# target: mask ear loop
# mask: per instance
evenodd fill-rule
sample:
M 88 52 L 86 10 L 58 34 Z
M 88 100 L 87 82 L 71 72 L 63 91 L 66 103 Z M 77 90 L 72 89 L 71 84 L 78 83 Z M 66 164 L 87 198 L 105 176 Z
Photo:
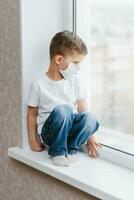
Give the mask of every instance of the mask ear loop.
M 59 64 L 58 67 L 61 71 L 62 70 Z
M 59 71 L 64 80 L 65 80 L 65 78 L 61 73 L 60 71 Z M 59 64 L 58 67 L 61 71 L 62 70 Z

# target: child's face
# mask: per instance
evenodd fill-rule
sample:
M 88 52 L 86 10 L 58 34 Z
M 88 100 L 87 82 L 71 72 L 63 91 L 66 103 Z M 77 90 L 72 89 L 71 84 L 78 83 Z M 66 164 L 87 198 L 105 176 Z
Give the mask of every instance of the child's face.
M 64 56 L 58 55 L 56 56 L 56 60 L 55 60 L 57 64 L 61 66 L 63 71 L 64 69 L 65 71 L 66 67 L 67 69 L 70 63 L 75 63 L 79 65 L 80 61 L 81 63 L 85 57 L 85 55 L 82 55 L 78 53 L 75 51 L 74 51 L 70 54 L 66 54 L 66 56 L 62 57 Z

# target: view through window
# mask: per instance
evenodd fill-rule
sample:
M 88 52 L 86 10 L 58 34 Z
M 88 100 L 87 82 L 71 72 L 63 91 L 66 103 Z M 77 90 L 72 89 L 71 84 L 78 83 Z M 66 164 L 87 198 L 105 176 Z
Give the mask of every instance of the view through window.
M 134 2 L 129 0 L 130 1 L 115 1 L 93 0 L 91 11 L 91 18 L 92 22 L 91 27 L 91 38 L 92 42 L 91 49 L 91 61 L 92 87 L 92 99 L 91 103 L 92 108 L 100 117 L 102 126 L 108 127 L 114 130 L 124 132 L 129 134 L 134 135 L 134 121 L 133 123 L 134 115 Z

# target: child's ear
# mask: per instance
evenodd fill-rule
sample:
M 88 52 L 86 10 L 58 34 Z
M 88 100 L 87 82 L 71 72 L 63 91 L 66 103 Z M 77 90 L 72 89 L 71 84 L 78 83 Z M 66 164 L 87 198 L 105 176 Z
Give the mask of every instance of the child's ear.
M 63 60 L 63 56 L 59 55 L 57 55 L 56 54 L 55 59 L 56 64 L 60 65 Z

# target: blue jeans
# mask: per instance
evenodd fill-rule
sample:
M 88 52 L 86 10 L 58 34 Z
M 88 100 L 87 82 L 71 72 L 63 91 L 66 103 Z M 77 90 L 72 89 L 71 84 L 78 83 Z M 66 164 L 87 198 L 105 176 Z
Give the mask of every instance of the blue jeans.
M 48 150 L 48 154 L 52 156 L 63 155 L 71 154 L 75 154 L 78 152 L 80 145 L 86 142 L 92 134 L 96 132 L 99 126 L 99 122 L 95 115 L 88 111 L 74 114 L 71 106 L 64 104 L 62 105 L 56 106 L 52 111 L 42 127 L 41 134 L 42 139 L 47 146 L 49 147 Z

